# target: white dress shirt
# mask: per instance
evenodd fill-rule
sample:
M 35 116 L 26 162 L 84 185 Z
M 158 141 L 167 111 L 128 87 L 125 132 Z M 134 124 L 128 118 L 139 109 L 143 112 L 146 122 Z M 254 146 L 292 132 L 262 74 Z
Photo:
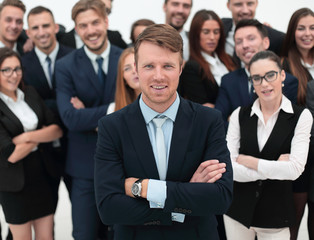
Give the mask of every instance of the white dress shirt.
M 311 65 L 307 63 L 304 62 L 302 58 L 301 60 L 301 64 L 308 70 L 312 77 L 313 80 L 314 78 L 314 60 L 312 65 Z
M 18 52 L 17 49 L 17 44 L 15 41 L 15 43 L 12 50 L 16 52 Z M 5 47 L 7 46 L 2 42 L 0 40 L 0 48 Z
M 55 47 L 52 52 L 48 55 L 44 53 L 35 46 L 34 50 L 37 56 L 42 67 L 47 80 L 50 87 L 52 90 L 52 78 L 51 80 L 49 74 L 48 69 L 48 64 L 47 59 L 46 61 L 47 55 L 51 60 L 51 70 L 53 75 L 53 73 L 56 60 L 59 49 L 59 44 L 58 41 Z
M 209 64 L 209 66 L 214 78 L 219 86 L 221 85 L 221 79 L 225 74 L 229 73 L 229 72 L 225 65 L 221 62 L 216 53 L 214 53 L 214 56 L 212 56 L 204 52 L 201 52 L 201 53 L 204 58 Z
M 96 74 L 97 74 L 98 70 L 98 65 L 96 61 L 96 59 L 100 56 L 104 59 L 103 62 L 102 68 L 105 74 L 109 73 L 108 72 L 109 61 L 109 57 L 110 49 L 111 45 L 109 41 L 107 41 L 107 47 L 104 52 L 99 55 L 98 55 L 92 52 L 85 46 L 84 45 L 84 50 L 86 54 L 91 61 L 91 62 Z
M 183 59 L 186 61 L 188 61 L 189 57 L 189 44 L 188 33 L 186 31 L 182 30 L 180 33 L 181 38 L 182 36 L 183 44 Z
M 235 25 L 233 22 L 232 28 L 228 33 L 227 37 L 226 35 L 226 40 L 225 49 L 226 53 L 230 55 L 231 56 L 233 56 L 235 50 L 234 33 L 235 29 Z
M 259 180 L 271 179 L 276 180 L 295 180 L 300 176 L 304 169 L 307 159 L 311 127 L 312 127 L 313 118 L 309 110 L 305 109 L 301 114 L 297 123 L 291 143 L 291 147 L 290 156 L 288 161 L 276 161 L 277 159 L 273 161 L 263 159 L 259 159 L 257 171 L 246 167 L 236 162 L 236 160 L 239 155 L 240 142 L 239 107 L 231 114 L 227 136 L 227 145 L 230 152 L 232 163 L 234 176 L 234 180 L 240 182 L 249 182 Z M 257 134 L 259 149 L 261 151 L 270 135 L 276 122 L 281 109 L 288 113 L 293 113 L 292 103 L 283 95 L 281 104 L 278 110 L 268 119 L 267 123 L 265 123 L 260 107 L 259 99 L 256 100 L 253 105 L 251 111 L 251 116 L 255 114 L 258 118 Z

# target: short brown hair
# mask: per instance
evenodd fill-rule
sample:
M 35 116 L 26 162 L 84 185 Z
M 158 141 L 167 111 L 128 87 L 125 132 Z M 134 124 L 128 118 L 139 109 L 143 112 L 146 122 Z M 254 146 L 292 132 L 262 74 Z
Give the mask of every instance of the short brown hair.
M 11 6 L 19 8 L 25 13 L 26 9 L 26 8 L 22 1 L 18 0 L 5 0 L 1 3 L 0 8 L 0 15 L 4 7 L 9 6 Z
M 152 20 L 146 19 L 140 19 L 136 21 L 132 24 L 130 38 L 133 44 L 134 44 L 136 39 L 134 37 L 134 32 L 136 27 L 139 26 L 147 26 L 145 27 L 155 24 Z
M 93 10 L 99 14 L 99 16 L 103 17 L 105 19 L 107 16 L 106 7 L 104 3 L 100 0 L 81 0 L 77 2 L 72 9 L 72 20 L 75 22 L 76 17 L 82 12 L 84 12 L 88 10 Z
M 180 53 L 180 64 L 182 64 L 183 60 L 183 41 L 178 31 L 169 25 L 165 24 L 153 24 L 155 25 L 148 26 L 138 37 L 135 43 L 134 50 L 135 48 L 135 61 L 137 64 L 138 58 L 138 51 L 141 44 L 141 43 L 146 41 L 161 47 L 166 48 L 175 53 L 178 52 Z
M 45 12 L 49 13 L 52 17 L 52 18 L 54 22 L 54 17 L 52 11 L 49 9 L 45 7 L 41 6 L 37 6 L 37 7 L 32 8 L 29 12 L 27 16 L 27 19 L 29 19 L 29 16 L 32 15 L 37 15 L 42 13 Z

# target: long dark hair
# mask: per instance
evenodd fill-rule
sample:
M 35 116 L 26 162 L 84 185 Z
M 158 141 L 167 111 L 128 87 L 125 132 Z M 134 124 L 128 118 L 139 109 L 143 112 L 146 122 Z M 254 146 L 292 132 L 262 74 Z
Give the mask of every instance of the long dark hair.
M 4 47 L 0 48 L 0 68 L 1 68 L 3 63 L 6 59 L 11 57 L 15 57 L 17 58 L 19 62 L 21 67 L 22 67 L 21 59 L 19 54 L 11 49 L 7 47 Z M 20 88 L 23 92 L 24 88 L 23 77 L 22 78 L 19 84 L 18 88 Z M 22 75 L 23 76 L 23 73 Z
M 220 38 L 217 47 L 215 51 L 219 58 L 229 71 L 231 71 L 235 69 L 234 63 L 229 55 L 225 51 L 225 36 L 224 31 L 223 24 L 221 20 L 217 14 L 213 11 L 209 10 L 200 10 L 195 14 L 191 23 L 189 35 L 189 40 L 190 60 L 194 60 L 199 63 L 204 74 L 204 78 L 210 79 L 210 81 L 215 82 L 215 80 L 213 76 L 207 61 L 204 58 L 201 53 L 200 38 L 202 27 L 205 21 L 210 20 L 214 20 L 218 22 L 220 29 Z
M 307 70 L 304 67 L 301 62 L 302 56 L 297 47 L 295 37 L 295 33 L 299 22 L 301 18 L 308 16 L 314 16 L 314 14 L 312 10 L 308 8 L 302 8 L 296 11 L 295 11 L 290 20 L 283 45 L 282 52 L 282 56 L 288 60 L 290 67 L 291 74 L 298 78 L 299 83 L 298 86 L 297 102 L 304 106 L 306 98 L 306 92 L 308 80 Z M 310 51 L 310 55 L 314 57 L 314 46 Z

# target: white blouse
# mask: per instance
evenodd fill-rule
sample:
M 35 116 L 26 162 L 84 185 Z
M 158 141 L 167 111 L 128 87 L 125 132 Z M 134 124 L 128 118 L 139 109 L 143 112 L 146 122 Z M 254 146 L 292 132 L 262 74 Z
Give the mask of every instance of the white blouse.
M 33 111 L 25 101 L 24 98 L 24 93 L 19 89 L 17 89 L 17 98 L 16 102 L 10 97 L 1 92 L 0 93 L 0 97 L 8 107 L 20 121 L 22 124 L 25 132 L 31 131 L 37 129 L 38 122 L 38 118 L 34 111 Z
M 219 87 L 221 84 L 221 79 L 225 74 L 229 73 L 229 72 L 225 65 L 221 62 L 216 53 L 214 53 L 214 57 L 206 53 L 202 52 L 202 55 L 209 64 L 211 72 Z
M 313 118 L 309 110 L 305 109 L 301 114 L 297 123 L 291 143 L 291 147 L 290 156 L 288 161 L 271 161 L 263 159 L 259 159 L 257 171 L 246 167 L 236 162 L 236 160 L 239 155 L 240 142 L 239 107 L 231 114 L 227 135 L 227 145 L 230 152 L 232 163 L 234 176 L 234 180 L 240 182 L 246 182 L 269 179 L 278 180 L 295 180 L 300 176 L 304 169 L 307 159 L 309 147 L 310 132 L 312 126 Z M 259 99 L 256 100 L 253 105 L 251 111 L 251 116 L 255 114 L 258 118 L 257 134 L 259 149 L 262 150 L 273 129 L 278 117 L 280 109 L 288 113 L 293 113 L 293 109 L 290 101 L 283 95 L 281 105 L 277 111 L 268 119 L 267 123 L 265 123 L 260 107 Z

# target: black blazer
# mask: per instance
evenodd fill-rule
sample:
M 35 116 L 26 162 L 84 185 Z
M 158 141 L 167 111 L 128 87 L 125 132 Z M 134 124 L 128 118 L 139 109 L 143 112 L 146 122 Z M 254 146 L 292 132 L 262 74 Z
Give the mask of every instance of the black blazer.
M 12 138 L 24 132 L 23 127 L 20 121 L 0 98 L 0 191 L 8 191 L 13 192 L 20 191 L 24 185 L 24 180 L 23 159 L 13 164 L 7 161 L 8 157 L 11 155 L 15 148 L 15 146 L 12 141 Z M 35 113 L 39 120 L 37 128 L 38 129 L 42 128 L 45 124 L 45 126 L 59 123 L 52 112 L 46 106 L 33 87 L 29 86 L 25 88 L 25 101 Z M 54 161 L 50 156 L 51 144 L 45 144 L 47 143 L 38 145 L 38 150 L 41 154 L 48 172 L 53 176 L 57 176 L 58 172 L 55 168 Z M 27 161 L 28 156 L 24 159 Z
M 217 240 L 218 238 L 215 214 L 223 214 L 228 209 L 232 196 L 232 190 L 233 180 L 229 152 L 226 145 L 223 123 L 220 112 L 181 98 L 173 129 L 166 180 L 167 188 L 167 196 L 164 209 L 151 209 L 147 200 L 134 199 L 125 195 L 124 182 L 125 177 L 134 177 L 154 179 L 159 179 L 157 168 L 145 121 L 139 106 L 139 99 L 121 110 L 102 118 L 99 122 L 98 140 L 95 158 L 95 189 L 97 206 L 102 221 L 107 224 L 115 224 L 115 239 L 120 240 L 166 240 L 171 239 L 192 240 Z M 216 183 L 188 183 L 199 164 L 208 159 L 218 159 L 226 164 L 226 171 Z M 184 223 L 171 222 L 171 212 L 184 213 L 185 217 Z
M 215 104 L 218 93 L 219 86 L 216 82 L 214 83 L 207 78 L 203 78 L 203 71 L 199 63 L 194 60 L 188 60 L 185 65 L 182 73 L 180 77 L 180 81 L 178 89 L 179 94 L 183 97 L 194 102 L 202 104 L 206 103 L 210 103 Z
M 77 48 L 74 35 L 75 33 L 75 29 L 72 29 L 72 30 L 66 33 L 58 33 L 57 36 L 59 42 L 65 45 L 74 49 L 76 49 Z M 120 48 L 124 49 L 128 47 L 124 40 L 122 38 L 121 34 L 117 31 L 107 30 L 107 35 L 110 42 L 112 44 L 119 47 Z

